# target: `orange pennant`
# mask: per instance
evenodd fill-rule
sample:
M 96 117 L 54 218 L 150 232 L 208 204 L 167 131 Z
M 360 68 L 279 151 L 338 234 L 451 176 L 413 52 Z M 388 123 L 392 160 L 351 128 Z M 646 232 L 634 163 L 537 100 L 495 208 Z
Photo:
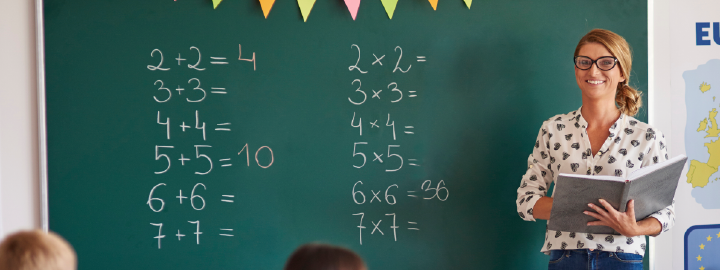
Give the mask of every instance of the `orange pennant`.
M 437 8 L 438 0 L 429 0 L 430 3 L 434 10 L 438 9 Z
M 267 19 L 269 12 L 270 12 L 275 1 L 276 0 L 259 0 L 265 17 Z

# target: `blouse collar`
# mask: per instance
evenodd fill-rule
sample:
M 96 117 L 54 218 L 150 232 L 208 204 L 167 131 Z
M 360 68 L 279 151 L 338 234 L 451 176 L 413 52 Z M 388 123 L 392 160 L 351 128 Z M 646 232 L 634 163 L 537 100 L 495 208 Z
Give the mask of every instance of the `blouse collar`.
M 588 125 L 587 121 L 583 117 L 581 112 L 582 106 L 571 114 L 575 115 L 574 119 L 577 123 L 585 129 L 586 129 Z M 609 131 L 614 134 L 620 127 L 622 123 L 626 116 L 625 114 L 621 112 L 620 116 L 610 128 Z

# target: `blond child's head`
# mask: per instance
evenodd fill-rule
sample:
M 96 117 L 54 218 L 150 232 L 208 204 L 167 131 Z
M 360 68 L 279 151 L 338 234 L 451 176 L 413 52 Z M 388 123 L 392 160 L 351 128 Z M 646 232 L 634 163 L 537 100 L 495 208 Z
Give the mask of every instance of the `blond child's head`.
M 17 232 L 7 237 L 0 245 L 0 270 L 75 270 L 77 267 L 77 261 L 75 251 L 68 242 L 58 235 L 52 232 L 46 233 L 40 230 Z

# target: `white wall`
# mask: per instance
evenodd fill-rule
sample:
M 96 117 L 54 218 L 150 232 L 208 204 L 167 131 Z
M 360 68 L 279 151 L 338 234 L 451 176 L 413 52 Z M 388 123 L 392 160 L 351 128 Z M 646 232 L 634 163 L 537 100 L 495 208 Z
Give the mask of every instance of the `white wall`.
M 5 234 L 24 229 L 40 228 L 40 207 L 37 122 L 36 66 L 35 5 L 33 0 L 1 0 L 0 5 L 0 60 L 0 112 L 0 237 Z
M 671 110 L 666 108 L 670 108 L 671 78 L 671 72 L 670 61 L 667 61 L 672 49 L 670 39 L 671 32 L 670 27 L 670 0 L 649 0 L 649 49 L 650 73 L 648 104 L 649 102 L 649 123 L 665 133 L 667 142 L 672 141 Z M 671 233 L 665 233 L 658 237 L 651 240 L 650 252 L 652 261 L 650 266 L 652 270 L 661 270 L 672 269 L 673 263 L 672 249 L 673 241 Z M 672 152 L 672 147 L 670 147 L 670 156 L 674 156 L 678 154 Z

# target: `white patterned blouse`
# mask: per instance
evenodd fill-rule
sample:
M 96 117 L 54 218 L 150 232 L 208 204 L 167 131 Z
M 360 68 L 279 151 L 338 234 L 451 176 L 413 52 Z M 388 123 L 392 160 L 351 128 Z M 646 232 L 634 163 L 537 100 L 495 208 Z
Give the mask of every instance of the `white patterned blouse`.
M 546 194 L 551 183 L 555 182 L 559 173 L 626 176 L 633 171 L 643 167 L 668 160 L 667 147 L 663 134 L 649 125 L 629 116 L 622 114 L 611 127 L 609 136 L 595 156 L 592 155 L 590 142 L 586 130 L 587 124 L 579 109 L 564 115 L 557 115 L 544 122 L 537 137 L 532 154 L 528 157 L 527 170 L 518 188 L 516 204 L 518 213 L 521 218 L 528 221 L 534 221 L 533 208 L 538 200 Z M 563 249 L 595 249 L 604 251 L 633 253 L 644 255 L 646 245 L 644 236 L 628 237 L 620 235 L 580 233 L 549 230 L 546 229 L 545 243 L 540 251 L 548 254 L 550 250 Z M 657 219 L 662 225 L 661 233 L 670 229 L 674 224 L 674 200 L 673 204 L 649 216 Z

